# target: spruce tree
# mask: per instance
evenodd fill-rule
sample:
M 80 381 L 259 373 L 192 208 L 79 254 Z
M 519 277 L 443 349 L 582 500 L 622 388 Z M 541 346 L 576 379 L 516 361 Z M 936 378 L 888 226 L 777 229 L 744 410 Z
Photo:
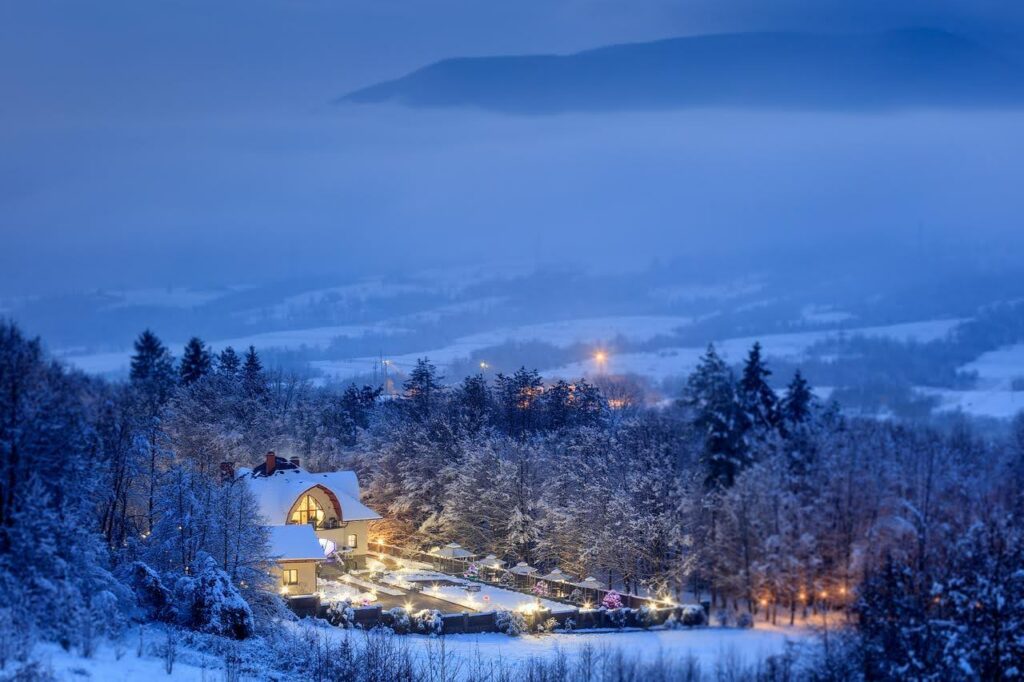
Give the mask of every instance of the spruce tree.
M 228 346 L 218 355 L 217 369 L 218 373 L 225 377 L 232 378 L 236 377 L 241 367 L 241 360 L 235 351 L 232 346 Z
M 267 395 L 268 391 L 267 383 L 262 364 L 254 346 L 250 345 L 245 357 L 244 363 L 242 369 L 242 380 L 243 390 L 247 398 L 254 400 L 261 400 Z
M 152 331 L 147 329 L 143 331 L 134 343 L 134 354 L 131 359 L 130 379 L 135 385 L 149 384 L 160 391 L 161 395 L 166 396 L 174 382 L 174 374 L 173 359 L 169 351 L 160 340 Z
M 404 384 L 404 400 L 412 416 L 418 421 L 425 421 L 432 413 L 438 403 L 444 388 L 441 382 L 444 378 L 439 376 L 435 366 L 426 358 L 420 358 Z
M 502 426 L 509 435 L 520 437 L 536 430 L 541 422 L 543 404 L 540 399 L 544 391 L 542 379 L 537 371 L 522 367 L 510 377 L 500 373 L 495 377 L 495 399 L 498 405 L 499 420 Z
M 746 461 L 736 388 L 732 372 L 710 343 L 695 372 L 689 376 L 682 403 L 693 412 L 694 426 L 703 434 L 704 442 L 701 458 L 706 470 L 705 484 L 709 487 L 730 487 Z
M 782 401 L 781 408 L 782 416 L 789 424 L 796 425 L 805 422 L 810 416 L 813 397 L 809 384 L 803 377 L 801 372 L 797 369 Z
M 477 433 L 486 425 L 491 403 L 490 390 L 483 375 L 479 374 L 473 376 L 469 376 L 464 379 L 456 394 L 456 402 L 464 428 L 470 433 Z
M 198 337 L 192 337 L 185 348 L 179 370 L 182 385 L 189 385 L 209 374 L 212 368 L 212 357 L 210 352 Z
M 760 343 L 756 341 L 750 350 L 744 366 L 738 388 L 740 404 L 749 427 L 759 431 L 766 431 L 776 427 L 779 420 L 779 400 L 766 381 L 771 374 L 763 362 Z

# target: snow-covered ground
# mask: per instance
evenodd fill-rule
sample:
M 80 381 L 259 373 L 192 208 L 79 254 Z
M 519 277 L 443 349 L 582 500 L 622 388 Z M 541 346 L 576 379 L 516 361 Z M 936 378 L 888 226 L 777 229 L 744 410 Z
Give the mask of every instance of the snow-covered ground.
M 904 341 L 913 340 L 925 342 L 941 338 L 963 320 L 957 319 L 941 319 L 883 326 L 863 327 L 741 337 L 714 341 L 717 352 L 729 362 L 741 362 L 754 342 L 760 342 L 767 358 L 800 359 L 813 344 L 842 335 L 889 338 Z M 611 374 L 632 373 L 658 380 L 692 372 L 706 350 L 706 346 L 694 347 L 672 347 L 653 351 L 612 355 L 608 358 L 605 371 Z M 596 369 L 591 358 L 565 366 L 542 371 L 543 376 L 577 377 L 592 375 Z
M 980 385 L 991 387 L 1003 387 L 1008 388 L 1014 379 L 1024 379 L 1024 344 L 1016 344 L 984 353 L 973 361 L 962 367 L 963 370 L 977 372 Z
M 568 320 L 500 329 L 465 336 L 443 347 L 387 357 L 391 365 L 404 373 L 415 366 L 417 360 L 426 357 L 437 366 L 444 367 L 458 360 L 468 358 L 475 352 L 509 342 L 539 341 L 563 348 L 579 344 L 599 345 L 620 338 L 635 342 L 647 341 L 662 335 L 667 336 L 692 323 L 691 318 L 674 316 L 625 316 Z M 379 359 L 372 356 L 344 360 L 316 361 L 310 364 L 326 375 L 339 380 L 367 373 Z
M 981 388 L 973 390 L 958 390 L 921 387 L 916 389 L 927 395 L 937 396 L 940 401 L 938 411 L 961 411 L 966 414 L 1004 419 L 1012 418 L 1024 409 L 1024 391 L 1013 391 L 1006 388 Z
M 223 679 L 222 660 L 190 650 L 181 649 L 170 676 L 166 671 L 164 660 L 147 650 L 140 659 L 137 655 L 137 643 L 130 641 L 125 642 L 118 659 L 116 647 L 108 643 L 101 644 L 93 657 L 85 658 L 74 652 L 67 652 L 57 645 L 50 643 L 38 643 L 31 658 L 38 662 L 44 670 L 51 671 L 56 679 L 62 681 L 131 682 L 142 680 L 168 680 L 176 682 L 212 682 Z
M 208 344 L 215 353 L 230 346 L 240 353 L 251 345 L 258 349 L 299 350 L 303 348 L 324 349 L 337 339 L 359 338 L 369 334 L 382 335 L 396 335 L 412 333 L 407 329 L 382 324 L 378 325 L 344 325 L 269 332 L 212 341 Z M 93 374 L 108 374 L 128 371 L 132 350 L 123 351 L 77 355 L 70 353 L 62 354 L 62 359 L 82 371 Z M 176 357 L 181 357 L 185 342 L 167 344 Z
M 189 308 L 203 305 L 242 288 L 236 287 L 232 289 L 202 290 L 183 288 L 162 288 L 128 290 L 112 292 L 108 291 L 100 292 L 104 295 L 117 299 L 107 306 L 108 309 L 131 307 Z
M 533 658 L 545 658 L 559 651 L 572 655 L 588 645 L 599 651 L 622 650 L 627 656 L 646 661 L 653 661 L 660 656 L 680 660 L 693 657 L 710 673 L 717 662 L 730 658 L 749 664 L 784 651 L 788 642 L 809 642 L 814 632 L 805 628 L 774 628 L 765 626 L 752 629 L 718 628 L 705 628 L 670 630 L 592 632 L 512 637 L 497 633 L 448 635 L 444 639 L 445 648 L 464 661 L 477 657 L 486 660 L 514 663 Z M 437 646 L 437 640 L 419 635 L 407 635 L 409 645 L 423 649 Z M 347 630 L 332 630 L 333 637 L 345 637 Z

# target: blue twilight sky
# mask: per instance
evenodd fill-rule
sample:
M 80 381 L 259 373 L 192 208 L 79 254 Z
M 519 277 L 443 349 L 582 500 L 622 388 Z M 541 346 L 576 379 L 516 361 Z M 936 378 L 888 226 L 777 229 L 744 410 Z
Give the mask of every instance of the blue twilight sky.
M 209 286 L 316 274 L 347 275 L 437 264 L 511 259 L 620 268 L 702 251 L 727 259 L 732 248 L 801 249 L 833 258 L 838 243 L 857 245 L 843 257 L 867 257 L 894 235 L 919 234 L 943 243 L 1018 247 L 1024 125 L 1017 111 L 909 111 L 889 113 L 706 111 L 520 117 L 460 110 L 406 110 L 391 106 L 340 106 L 331 101 L 348 90 L 399 75 L 444 57 L 572 51 L 613 43 L 713 32 L 791 29 L 829 32 L 927 26 L 959 32 L 1018 56 L 1024 6 L 1013 2 L 920 0 L 907 2 L 572 0 L 398 2 L 391 0 L 315 0 L 44 2 L 0 4 L 0 294 L 75 291 L 114 286 Z

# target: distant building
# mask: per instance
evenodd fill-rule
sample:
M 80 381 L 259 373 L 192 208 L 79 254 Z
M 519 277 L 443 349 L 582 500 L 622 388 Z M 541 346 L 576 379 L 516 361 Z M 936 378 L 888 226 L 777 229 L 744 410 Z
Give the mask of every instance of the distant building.
M 277 558 L 283 593 L 295 595 L 316 593 L 316 564 L 333 555 L 355 565 L 365 564 L 370 522 L 382 517 L 361 503 L 357 477 L 353 471 L 311 473 L 301 468 L 299 458 L 285 459 L 270 452 L 263 463 L 251 470 L 239 469 L 238 477 L 245 480 L 256 499 L 264 522 L 271 529 L 271 546 Z

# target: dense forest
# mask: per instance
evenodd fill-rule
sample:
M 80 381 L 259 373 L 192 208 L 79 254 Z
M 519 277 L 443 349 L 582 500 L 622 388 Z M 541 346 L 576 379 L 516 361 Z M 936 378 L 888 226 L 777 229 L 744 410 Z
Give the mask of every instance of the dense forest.
M 425 548 L 454 540 L 476 551 L 581 576 L 594 575 L 620 589 L 686 601 L 707 601 L 723 621 L 739 622 L 741 613 L 776 624 L 819 618 L 842 626 L 801 674 L 813 679 L 1013 679 L 1024 673 L 1024 419 L 1018 418 L 1008 438 L 979 435 L 966 419 L 940 431 L 912 423 L 858 418 L 819 402 L 798 372 L 781 395 L 769 387 L 770 371 L 755 344 L 742 366 L 732 368 L 710 348 L 672 405 L 649 407 L 627 382 L 546 381 L 534 370 L 450 380 L 422 359 L 395 396 L 375 387 L 321 388 L 299 378 L 264 368 L 256 349 L 213 353 L 195 338 L 177 360 L 151 331 L 138 336 L 128 381 L 108 382 L 67 370 L 10 322 L 0 327 L 0 623 L 25 634 L 0 646 L 0 664 L 24 658 L 34 636 L 88 653 L 98 639 L 123 637 L 133 623 L 159 622 L 220 641 L 264 638 L 266 666 L 301 672 L 311 656 L 278 621 L 290 619 L 267 576 L 267 537 L 246 487 L 220 477 L 221 462 L 254 465 L 268 449 L 300 457 L 309 470 L 355 469 L 367 502 L 385 518 L 375 533 L 389 543 Z

